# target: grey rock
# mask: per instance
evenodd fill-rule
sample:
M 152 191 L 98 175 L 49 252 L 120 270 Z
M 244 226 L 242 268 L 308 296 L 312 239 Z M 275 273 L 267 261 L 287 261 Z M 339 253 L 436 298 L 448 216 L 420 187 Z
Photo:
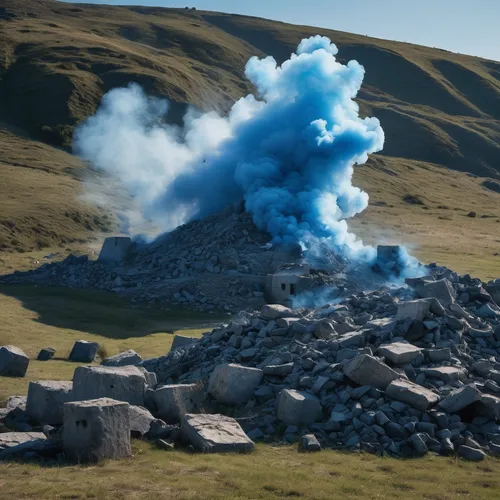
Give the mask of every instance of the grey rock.
M 254 391 L 261 383 L 263 376 L 263 371 L 259 369 L 235 364 L 224 364 L 216 366 L 210 377 L 208 388 L 208 392 L 219 402 L 229 405 L 234 405 L 243 404 L 252 398 Z
M 314 452 L 321 451 L 321 446 L 319 442 L 314 434 L 307 434 L 303 436 L 299 439 L 298 451 L 302 452 Z
M 29 416 L 39 422 L 46 423 L 53 425 L 61 425 L 63 422 L 63 404 L 72 400 L 72 389 L 73 383 L 70 381 L 31 381 L 29 384 L 26 411 Z
M 378 350 L 378 353 L 393 363 L 397 365 L 401 365 L 410 363 L 420 355 L 421 349 L 408 343 L 398 342 L 394 342 L 394 343 L 381 346 Z
M 268 365 L 263 368 L 263 372 L 265 376 L 271 376 L 284 377 L 292 373 L 294 365 L 293 363 L 285 363 L 287 364 L 275 365 Z
M 199 384 L 175 384 L 171 385 L 164 385 L 156 389 L 154 395 L 156 406 L 158 410 L 158 415 L 168 423 L 178 423 L 186 413 L 195 413 L 200 411 L 205 400 L 205 395 L 203 385 Z
M 29 362 L 28 356 L 20 349 L 12 345 L 0 346 L 0 376 L 24 377 L 28 368 Z
M 73 397 L 74 401 L 80 401 L 104 398 L 109 398 L 130 403 L 137 406 L 144 406 L 144 399 L 146 387 L 146 382 L 144 374 L 136 367 L 131 366 L 117 367 L 89 366 L 82 366 L 75 369 L 73 380 Z
M 95 342 L 89 342 L 84 340 L 76 341 L 69 356 L 69 360 L 75 362 L 85 363 L 89 363 L 93 362 L 99 348 L 99 344 Z
M 354 358 L 344 366 L 344 373 L 354 382 L 360 385 L 371 385 L 384 391 L 390 383 L 400 377 L 399 374 L 377 359 L 369 355 L 365 354 Z
M 155 417 L 145 408 L 133 405 L 130 405 L 129 408 L 130 429 L 132 437 L 141 437 L 148 433 L 150 430 L 151 423 L 155 420 Z
M 439 402 L 440 398 L 438 395 L 427 389 L 412 382 L 402 379 L 398 379 L 390 383 L 386 390 L 386 395 L 391 398 L 408 404 L 413 407 L 421 411 L 425 411 L 434 406 Z
M 278 395 L 276 403 L 276 415 L 278 419 L 288 425 L 309 425 L 314 423 L 320 418 L 322 409 L 320 401 L 315 396 L 311 394 L 290 389 L 284 389 Z
M 453 391 L 439 403 L 439 408 L 440 408 L 448 413 L 456 413 L 459 411 L 481 399 L 481 392 L 473 385 L 467 385 L 463 387 Z
M 184 440 L 198 450 L 207 453 L 235 452 L 239 453 L 252 451 L 254 447 L 254 443 L 249 438 L 235 419 L 219 414 L 187 414 L 183 416 L 181 427 L 181 434 Z
M 482 450 L 469 447 L 470 446 L 461 445 L 458 450 L 458 453 L 460 457 L 466 460 L 475 462 L 484 460 L 486 454 Z
M 180 347 L 197 343 L 199 340 L 198 338 L 190 337 L 175 334 L 174 337 L 171 348 L 171 350 L 174 350 Z
M 114 459 L 127 457 L 131 455 L 130 438 L 130 426 L 129 407 L 128 403 L 106 398 L 66 403 L 64 407 L 63 440 L 63 449 L 67 457 L 78 462 L 93 462 L 108 458 Z
M 47 361 L 52 359 L 55 354 L 56 350 L 50 347 L 46 347 L 41 349 L 37 357 L 38 362 L 39 361 Z
M 262 307 L 260 314 L 262 318 L 269 320 L 276 319 L 280 318 L 293 317 L 294 315 L 292 310 L 282 305 L 276 304 L 267 304 Z
M 427 349 L 425 352 L 426 355 L 432 363 L 436 363 L 446 361 L 450 361 L 451 359 L 451 350 L 448 348 L 442 348 L 440 349 Z
M 113 367 L 122 366 L 137 365 L 142 362 L 142 358 L 136 351 L 132 350 L 127 350 L 116 355 L 109 357 L 102 361 L 102 366 L 115 366 Z
M 401 320 L 410 319 L 419 321 L 423 321 L 429 312 L 430 308 L 430 302 L 424 299 L 419 300 L 407 301 L 399 303 L 395 320 Z
M 426 298 L 436 298 L 446 309 L 455 301 L 455 292 L 451 283 L 446 279 L 441 279 L 441 280 L 424 282 L 416 286 L 416 292 L 419 297 Z

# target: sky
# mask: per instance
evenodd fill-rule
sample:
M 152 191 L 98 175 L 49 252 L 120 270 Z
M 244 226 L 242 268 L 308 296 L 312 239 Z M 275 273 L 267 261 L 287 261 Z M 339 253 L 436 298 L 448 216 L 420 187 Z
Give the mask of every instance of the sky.
M 134 5 L 176 7 L 195 7 L 201 10 L 208 10 L 257 16 L 291 23 L 314 26 L 412 43 L 441 48 L 455 52 L 474 55 L 496 60 L 500 60 L 500 0 L 326 0 L 302 1 L 294 0 L 160 0 L 85 0 L 85 3 L 123 5 Z

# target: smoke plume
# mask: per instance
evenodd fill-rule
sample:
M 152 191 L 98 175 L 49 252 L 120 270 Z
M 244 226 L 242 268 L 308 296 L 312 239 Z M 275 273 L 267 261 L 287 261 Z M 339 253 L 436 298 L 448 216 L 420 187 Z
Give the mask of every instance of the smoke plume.
M 347 220 L 367 208 L 369 195 L 352 185 L 353 166 L 366 162 L 369 154 L 381 150 L 384 143 L 384 133 L 377 118 L 359 118 L 359 107 L 354 100 L 363 81 L 364 69 L 356 60 L 345 65 L 336 61 L 337 47 L 326 37 L 315 36 L 301 41 L 296 52 L 279 67 L 273 57 L 249 59 L 245 73 L 256 89 L 256 96 L 248 95 L 235 103 L 226 118 L 213 112 L 202 114 L 190 110 L 185 117 L 183 129 L 162 124 L 169 102 L 147 97 L 137 85 L 113 90 L 104 96 L 100 109 L 77 129 L 75 136 L 75 151 L 107 174 L 119 179 L 137 204 L 144 219 L 153 221 L 161 231 L 169 230 L 182 223 L 214 212 L 242 198 L 257 227 L 268 232 L 274 243 L 299 243 L 306 249 L 319 239 L 351 256 L 373 257 L 374 249 L 364 246 L 348 229 Z

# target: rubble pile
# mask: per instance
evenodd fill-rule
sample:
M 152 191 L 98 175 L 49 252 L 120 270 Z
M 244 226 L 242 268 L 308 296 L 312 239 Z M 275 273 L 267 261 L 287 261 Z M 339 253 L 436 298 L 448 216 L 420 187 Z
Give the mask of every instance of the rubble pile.
M 486 453 L 500 454 L 500 309 L 493 298 L 500 287 L 500 279 L 486 287 L 493 293 L 488 293 L 480 281 L 436 266 L 429 268 L 430 276 L 408 280 L 404 287 L 357 293 L 337 304 L 316 309 L 290 309 L 280 305 L 267 305 L 253 314 L 241 313 L 229 324 L 206 334 L 197 342 L 181 346 L 162 357 L 143 361 L 141 366 L 156 373 L 159 383 L 174 387 L 194 388 L 194 384 L 205 384 L 207 400 L 217 411 L 237 417 L 253 440 L 296 442 L 306 443 L 312 433 L 323 447 L 359 450 L 402 457 L 416 456 L 430 451 L 479 459 Z
M 132 350 L 102 361 L 102 366 L 77 366 L 72 381 L 31 381 L 27 398 L 11 397 L 0 413 L 0 459 L 54 457 L 84 461 L 130 456 L 130 437 L 149 439 L 166 451 L 182 445 L 204 452 L 251 451 L 255 441 L 296 444 L 301 452 L 332 448 L 402 457 L 417 457 L 429 452 L 459 456 L 468 460 L 481 460 L 488 454 L 500 456 L 500 309 L 498 302 L 500 280 L 484 285 L 481 281 L 430 265 L 426 277 L 407 279 L 405 286 L 358 292 L 337 303 L 314 309 L 292 309 L 276 304 L 264 305 L 259 311 L 239 313 L 229 324 L 220 326 L 199 339 L 176 338 L 170 354 L 145 361 Z M 1 347 L 0 375 L 23 376 L 30 359 L 14 346 Z M 95 346 L 78 340 L 72 352 L 85 349 L 95 356 Z
M 131 247 L 125 260 L 89 260 L 87 256 L 70 256 L 62 262 L 47 263 L 34 270 L 0 277 L 1 283 L 22 283 L 29 282 L 47 285 L 114 291 L 134 301 L 186 307 L 203 312 L 219 311 L 236 312 L 245 308 L 259 308 L 265 303 L 264 295 L 266 275 L 274 272 L 282 265 L 297 258 L 296 249 L 274 247 L 269 243 L 270 237 L 256 228 L 249 213 L 242 211 L 242 205 L 227 207 L 224 211 L 184 225 L 148 244 L 134 243 Z M 331 256 L 329 264 L 331 270 L 340 270 L 342 266 L 341 258 Z M 334 282 L 326 276 L 319 276 L 319 285 Z M 336 280 L 341 284 L 346 280 L 342 275 Z

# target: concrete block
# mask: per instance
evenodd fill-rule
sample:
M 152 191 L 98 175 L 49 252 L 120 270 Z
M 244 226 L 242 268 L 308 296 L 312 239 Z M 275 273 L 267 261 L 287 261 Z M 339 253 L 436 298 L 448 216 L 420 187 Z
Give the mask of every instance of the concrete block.
M 128 350 L 115 355 L 109 357 L 102 361 L 102 366 L 125 366 L 136 365 L 142 362 L 142 358 L 136 351 L 132 350 Z
M 378 353 L 393 363 L 397 365 L 402 365 L 410 363 L 419 356 L 421 349 L 411 344 L 402 342 L 395 342 L 395 343 L 384 345 L 378 349 Z
M 155 390 L 154 397 L 159 417 L 169 423 L 176 423 L 180 422 L 183 416 L 188 413 L 196 413 L 200 411 L 205 398 L 204 387 L 200 384 L 177 384 L 173 385 L 165 385 L 160 387 Z
M 404 320 L 409 318 L 413 320 L 419 321 L 423 321 L 429 312 L 430 308 L 430 302 L 425 299 L 419 299 L 421 300 L 406 301 L 399 303 L 395 320 Z
M 426 411 L 430 408 L 438 403 L 440 399 L 438 395 L 427 389 L 419 385 L 404 379 L 398 379 L 390 383 L 385 392 L 387 396 L 395 400 L 403 402 L 421 411 Z
M 132 242 L 130 237 L 118 237 L 107 237 L 104 242 L 98 258 L 101 261 L 113 263 L 117 263 L 123 261 L 126 257 L 128 253 L 132 246 Z
M 137 367 L 129 366 L 121 367 L 83 366 L 77 368 L 74 373 L 73 382 L 73 397 L 74 401 L 82 401 L 91 399 L 106 398 L 111 398 L 120 401 L 124 401 L 136 406 L 144 406 L 144 398 L 146 387 L 146 382 L 144 374 Z
M 130 428 L 129 405 L 126 403 L 107 398 L 65 403 L 64 408 L 63 437 L 63 448 L 67 458 L 81 462 L 93 462 L 108 458 L 114 459 L 127 457 L 131 455 L 130 438 Z
M 89 342 L 84 340 L 80 340 L 75 342 L 69 357 L 69 360 L 74 362 L 89 363 L 93 362 L 99 348 L 99 344 L 94 342 Z
M 235 419 L 219 414 L 185 414 L 182 420 L 181 427 L 181 435 L 185 441 L 201 452 L 210 453 L 233 452 L 245 453 L 253 450 L 254 444 L 248 437 Z
M 55 354 L 56 350 L 50 347 L 46 347 L 41 349 L 37 357 L 38 362 L 39 361 L 47 361 L 52 359 Z
M 439 407 L 447 413 L 456 413 L 468 406 L 476 402 L 481 400 L 481 392 L 473 385 L 467 385 L 465 386 L 453 391 L 439 403 Z
M 311 394 L 290 389 L 283 389 L 278 395 L 276 402 L 276 414 L 278 419 L 288 425 L 293 425 L 297 426 L 304 425 L 310 425 L 320 419 L 322 411 L 321 403 L 317 397 Z
M 29 363 L 29 357 L 20 349 L 12 345 L 0 346 L 0 376 L 23 377 L 25 376 Z
M 262 381 L 263 375 L 263 371 L 257 368 L 246 367 L 236 364 L 223 364 L 216 367 L 212 373 L 209 381 L 208 392 L 218 401 L 224 404 L 231 405 L 235 405 L 244 404 L 250 400 L 254 391 Z
M 29 384 L 26 411 L 30 417 L 41 423 L 46 423 L 52 425 L 61 425 L 63 422 L 63 405 L 72 400 L 72 389 L 73 383 L 70 381 L 31 381 Z
M 415 288 L 417 295 L 422 298 L 429 298 L 433 297 L 439 300 L 439 301 L 446 309 L 453 303 L 456 295 L 452 285 L 447 279 L 442 279 L 437 281 L 424 281 L 418 284 Z
M 354 358 L 344 366 L 344 373 L 354 382 L 360 385 L 370 385 L 382 390 L 385 390 L 392 381 L 400 378 L 400 375 L 385 364 L 379 360 L 367 354 L 363 354 Z

